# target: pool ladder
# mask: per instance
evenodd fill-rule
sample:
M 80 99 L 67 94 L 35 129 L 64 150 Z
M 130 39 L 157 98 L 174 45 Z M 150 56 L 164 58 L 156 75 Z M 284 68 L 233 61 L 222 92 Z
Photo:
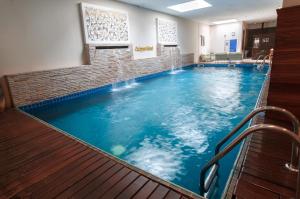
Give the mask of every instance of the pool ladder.
M 264 131 L 272 131 L 272 133 L 276 133 L 283 134 L 288 136 L 294 141 L 292 145 L 292 151 L 291 158 L 290 162 L 285 165 L 287 169 L 291 171 L 298 172 L 297 182 L 296 199 L 300 199 L 300 193 L 299 189 L 300 183 L 300 174 L 299 169 L 300 165 L 299 150 L 300 146 L 299 125 L 299 120 L 290 112 L 285 109 L 271 106 L 267 106 L 265 107 L 261 107 L 254 110 L 243 119 L 225 138 L 218 143 L 215 149 L 215 156 L 206 164 L 205 164 L 200 173 L 200 195 L 209 198 L 213 192 L 213 188 L 214 188 L 217 182 L 218 178 L 218 173 L 219 165 L 218 161 L 221 159 L 246 138 L 254 133 L 261 133 Z M 253 119 L 258 113 L 269 111 L 282 113 L 286 116 L 292 121 L 293 127 L 293 132 L 285 128 L 275 125 L 265 124 L 255 125 L 248 128 L 244 131 L 229 144 L 221 151 L 220 150 L 223 145 L 234 135 L 248 122 Z M 210 168 L 210 171 L 206 178 L 206 174 Z
M 263 55 L 259 55 L 257 59 L 256 60 L 255 64 L 257 65 L 260 59 L 261 58 L 265 56 Z
M 236 64 L 231 64 L 233 63 L 229 64 L 226 66 L 230 68 L 235 68 L 236 66 Z
M 236 66 L 237 65 L 231 62 L 233 61 L 229 58 L 227 58 L 228 62 L 228 63 L 227 67 L 230 68 L 235 68 Z
M 263 62 L 259 64 L 258 62 L 261 57 L 263 57 L 263 55 L 260 55 L 256 61 L 255 64 L 256 65 L 258 70 L 262 70 L 264 66 L 266 63 L 267 58 L 270 58 L 270 55 L 268 55 L 264 56 L 263 61 Z

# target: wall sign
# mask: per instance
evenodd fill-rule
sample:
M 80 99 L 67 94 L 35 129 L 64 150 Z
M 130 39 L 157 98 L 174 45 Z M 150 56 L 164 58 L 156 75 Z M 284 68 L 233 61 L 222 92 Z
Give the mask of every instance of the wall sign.
M 128 13 L 99 6 L 85 3 L 81 3 L 81 7 L 83 26 L 84 30 L 85 42 L 87 44 L 101 44 L 105 45 L 114 44 L 114 45 L 119 44 L 129 44 L 129 28 Z
M 141 46 L 136 46 L 135 49 L 135 51 L 140 52 L 149 51 L 153 51 L 153 46 L 147 46 L 139 47 Z
M 156 49 L 155 45 L 151 45 L 151 43 L 147 44 L 143 43 L 133 44 L 133 57 L 135 60 L 138 59 L 144 59 L 151 58 L 156 56 Z
M 157 29 L 157 41 L 159 44 L 168 45 L 177 45 L 178 41 L 177 36 L 177 23 L 174 21 L 167 20 L 158 18 L 156 21 Z

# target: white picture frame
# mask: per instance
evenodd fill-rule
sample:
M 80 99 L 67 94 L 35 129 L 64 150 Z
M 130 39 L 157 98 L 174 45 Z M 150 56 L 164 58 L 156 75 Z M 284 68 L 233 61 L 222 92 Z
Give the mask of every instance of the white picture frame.
M 82 22 L 83 29 L 84 35 L 84 40 L 85 44 L 89 44 L 102 45 L 106 46 L 109 45 L 129 45 L 130 43 L 129 20 L 128 13 L 120 10 L 114 9 L 92 4 L 80 2 Z M 91 36 L 92 29 L 98 31 L 94 31 L 97 35 L 94 37 Z M 88 12 L 95 12 L 95 16 L 88 16 Z M 116 29 L 115 24 L 120 25 L 121 22 L 121 26 Z M 110 28 L 115 28 L 113 29 L 117 31 L 110 30 Z M 120 19 L 117 18 L 118 15 L 120 15 Z M 94 25 L 94 27 L 91 26 Z
M 177 22 L 175 21 L 173 21 L 165 19 L 157 18 L 156 21 L 157 42 L 158 44 L 165 45 L 177 45 L 178 43 L 178 39 Z

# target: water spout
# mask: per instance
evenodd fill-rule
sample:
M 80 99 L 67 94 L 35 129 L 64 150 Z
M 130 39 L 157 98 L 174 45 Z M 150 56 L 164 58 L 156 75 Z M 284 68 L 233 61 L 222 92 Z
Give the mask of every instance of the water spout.
M 182 66 L 182 58 L 180 52 L 181 51 L 177 48 L 174 48 L 176 51 L 174 57 L 173 48 L 171 48 L 170 47 L 170 52 L 171 66 L 171 70 L 170 74 L 175 74 L 179 73 L 183 71 Z
M 133 79 L 129 79 L 128 76 L 128 65 L 126 64 L 121 64 L 121 60 L 122 60 L 120 56 L 121 54 L 121 49 L 117 49 L 116 51 L 113 51 L 113 54 L 115 58 L 115 63 L 117 66 L 117 77 L 115 83 L 113 83 L 112 87 L 112 91 L 118 91 L 122 90 L 136 87 L 139 84 L 135 81 L 134 77 Z

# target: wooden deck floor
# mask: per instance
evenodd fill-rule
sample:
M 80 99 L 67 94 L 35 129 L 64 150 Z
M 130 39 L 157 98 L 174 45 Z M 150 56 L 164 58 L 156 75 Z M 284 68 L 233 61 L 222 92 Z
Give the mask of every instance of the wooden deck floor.
M 135 169 L 124 163 L 101 152 L 83 144 L 47 126 L 16 110 L 11 110 L 0 115 L 0 198 L 151 198 L 155 199 L 164 198 L 177 199 L 182 198 L 197 198 L 197 196 L 160 180 L 153 176 Z M 289 161 L 291 150 L 291 142 L 286 136 L 265 134 L 255 134 L 251 140 L 238 177 L 238 181 L 234 191 L 234 198 L 291 198 L 295 197 L 296 174 L 285 169 L 284 164 Z M 275 123 L 270 120 L 266 123 Z
M 246 155 L 243 160 L 242 168 L 239 175 L 237 185 L 234 192 L 235 198 L 251 199 L 255 198 L 259 199 L 272 198 L 279 198 L 283 199 L 288 198 L 295 198 L 296 192 L 296 187 L 297 173 L 289 171 L 285 167 L 285 163 L 289 162 L 291 155 L 291 140 L 285 136 L 276 134 L 264 133 L 262 134 L 254 134 L 250 141 Z M 282 123 L 272 120 L 266 120 L 265 123 L 281 125 L 281 126 L 290 127 Z
M 164 198 L 175 199 L 198 198 L 196 195 L 164 182 L 153 176 L 133 168 L 126 164 L 99 151 L 85 145 L 47 126 L 16 110 L 11 110 L 4 113 L 0 113 L 0 198 L 90 198 L 136 198 L 148 198 L 155 199 Z

